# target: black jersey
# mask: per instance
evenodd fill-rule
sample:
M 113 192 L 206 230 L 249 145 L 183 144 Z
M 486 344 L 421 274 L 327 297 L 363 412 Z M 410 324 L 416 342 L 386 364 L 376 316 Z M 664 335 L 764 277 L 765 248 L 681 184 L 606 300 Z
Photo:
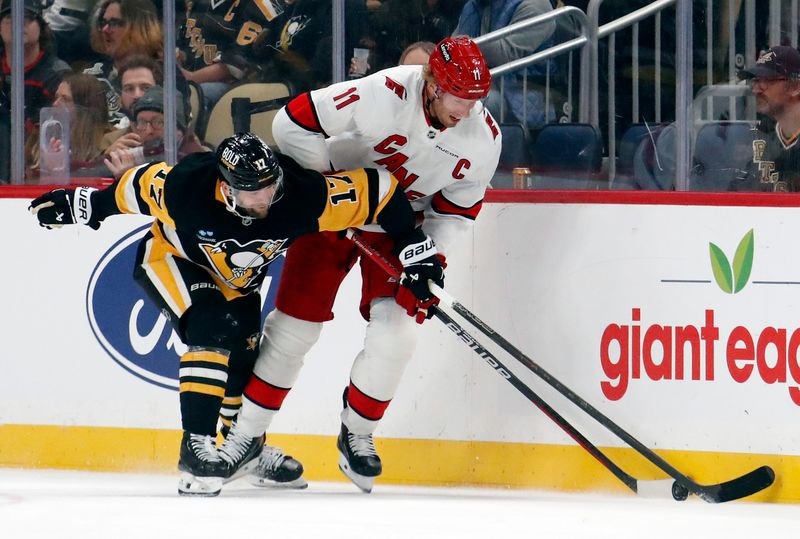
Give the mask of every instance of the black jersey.
M 188 4 L 186 20 L 179 38 L 178 46 L 184 54 L 183 64 L 186 69 L 194 71 L 218 62 L 225 63 L 236 78 L 241 78 L 253 66 L 250 52 L 251 46 L 266 25 L 280 14 L 282 9 L 279 3 L 274 0 L 198 0 Z
M 793 192 L 800 191 L 800 138 L 797 134 L 788 138 L 783 135 L 779 123 L 769 123 L 762 128 L 753 131 L 754 135 L 752 143 L 752 165 L 751 174 L 753 178 L 753 190 L 762 191 Z
M 150 163 L 129 170 L 116 183 L 92 196 L 92 207 L 99 219 L 118 213 L 137 213 L 155 216 L 155 222 L 140 247 L 138 264 L 159 267 L 156 262 L 173 257 L 187 259 L 205 268 L 226 297 L 236 297 L 257 290 L 265 275 L 267 266 L 285 251 L 299 235 L 320 231 L 335 231 L 377 222 L 402 245 L 415 236 L 415 216 L 396 180 L 384 170 L 363 169 L 326 176 L 301 167 L 290 157 L 277 154 L 284 173 L 284 179 L 265 219 L 250 219 L 234 214 L 226 206 L 217 169 L 217 158 L 212 152 L 189 155 L 172 169 L 164 163 Z

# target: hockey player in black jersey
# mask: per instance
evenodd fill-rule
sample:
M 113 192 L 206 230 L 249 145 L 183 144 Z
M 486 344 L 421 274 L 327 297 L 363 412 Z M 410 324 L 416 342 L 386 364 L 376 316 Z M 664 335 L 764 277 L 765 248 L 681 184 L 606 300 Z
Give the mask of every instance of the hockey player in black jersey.
M 225 482 L 254 469 L 278 484 L 303 487 L 302 465 L 276 448 L 264 446 L 264 437 L 236 439 L 231 435 L 219 449 L 214 441 L 219 410 L 226 435 L 241 403 L 241 395 L 259 351 L 261 297 L 258 291 L 270 263 L 284 252 L 295 239 L 304 233 L 339 230 L 376 222 L 396 240 L 401 260 L 405 260 L 405 283 L 422 301 L 431 299 L 428 280 L 443 284 L 443 270 L 431 240 L 416 226 L 414 214 L 396 180 L 385 170 L 363 169 L 326 176 L 301 167 L 289 157 L 274 153 L 254 134 L 244 133 L 223 140 L 216 153 L 190 154 L 172 169 L 163 162 L 132 167 L 107 189 L 56 189 L 33 200 L 30 209 L 44 228 L 78 223 L 97 229 L 106 217 L 124 213 L 153 215 L 153 226 L 139 245 L 133 276 L 167 317 L 189 350 L 180 358 L 179 383 L 183 436 L 180 447 L 178 492 L 183 495 L 215 496 Z

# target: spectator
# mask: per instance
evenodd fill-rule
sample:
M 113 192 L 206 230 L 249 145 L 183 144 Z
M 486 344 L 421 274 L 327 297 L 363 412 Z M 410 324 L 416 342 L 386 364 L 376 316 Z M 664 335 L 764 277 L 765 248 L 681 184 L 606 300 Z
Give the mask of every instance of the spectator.
M 428 41 L 419 41 L 409 45 L 402 53 L 399 59 L 398 65 L 427 65 L 429 58 L 435 47 L 435 43 Z
M 53 39 L 51 31 L 42 17 L 41 10 L 36 0 L 24 0 L 24 24 L 23 51 L 25 78 L 25 118 L 28 129 L 38 122 L 38 111 L 52 102 L 56 89 L 63 76 L 71 71 L 69 66 L 55 55 L 52 49 Z M 12 36 L 10 3 L 6 1 L 0 12 L 0 53 L 2 57 L 2 92 L 0 104 L 4 114 L 10 114 L 11 66 L 11 44 Z
M 503 77 L 503 96 L 499 90 L 499 82 L 484 102 L 490 112 L 502 121 L 513 121 L 522 123 L 531 128 L 539 127 L 555 119 L 555 109 L 552 104 L 545 111 L 544 78 L 550 61 L 527 68 L 527 93 L 523 94 L 523 78 L 519 72 Z M 469 0 L 462 10 L 454 35 L 464 34 L 472 37 L 476 37 L 518 22 L 554 10 L 550 0 Z M 495 41 L 479 45 L 490 68 L 528 56 L 550 45 L 556 26 L 554 22 L 550 22 L 530 27 Z M 506 112 L 500 115 L 501 109 Z
M 52 106 L 66 108 L 69 112 L 70 144 L 69 148 L 70 174 L 74 176 L 107 176 L 108 172 L 102 164 L 103 137 L 107 129 L 107 105 L 102 85 L 94 76 L 83 74 L 69 74 L 62 80 L 57 89 Z M 39 132 L 37 128 L 30 136 L 26 145 L 29 166 L 33 175 L 38 174 L 45 153 L 39 144 Z M 44 142 L 47 146 L 46 150 L 57 152 L 63 148 L 61 139 L 53 138 Z
M 39 122 L 39 109 L 50 105 L 60 81 L 65 74 L 70 72 L 69 66 L 55 55 L 52 49 L 53 38 L 49 28 L 42 17 L 39 3 L 34 0 L 24 0 L 24 32 L 23 43 L 25 123 L 25 134 L 29 136 Z M 11 49 L 12 35 L 10 2 L 6 1 L 0 11 L 0 55 L 2 62 L 0 93 L 0 182 L 10 182 L 10 140 L 9 136 L 11 125 Z
M 149 57 L 140 55 L 135 55 L 127 58 L 121 63 L 118 70 L 121 92 L 121 110 L 132 118 L 134 105 L 147 89 L 157 85 L 162 85 L 163 77 L 163 67 L 161 63 Z
M 762 54 L 754 65 L 740 72 L 740 78 L 745 79 L 755 95 L 757 111 L 761 117 L 752 142 L 752 165 L 745 182 L 733 182 L 732 190 L 773 191 L 800 191 L 800 120 L 800 52 L 792 46 L 777 46 L 769 49 Z
M 210 0 L 201 0 L 188 3 L 185 22 L 178 37 L 179 61 L 181 71 L 185 79 L 200 84 L 205 101 L 205 106 L 210 109 L 229 88 L 231 84 L 243 79 L 251 78 L 258 67 L 252 55 L 252 43 L 268 22 L 276 18 L 282 8 L 275 2 L 237 2 L 232 4 Z
M 162 69 L 161 64 L 147 56 L 135 55 L 129 57 L 121 63 L 118 71 L 121 84 L 121 109 L 131 120 L 133 117 L 133 106 L 142 96 L 147 89 L 162 83 Z M 142 146 L 142 140 L 131 128 L 129 124 L 122 128 L 116 129 L 106 134 L 104 140 L 106 149 L 104 153 L 109 154 L 115 150 L 132 148 Z
M 120 95 L 121 91 L 118 73 L 119 67 L 126 58 L 134 54 L 142 54 L 160 61 L 163 57 L 163 41 L 161 25 L 156 9 L 151 0 L 105 0 L 99 4 L 94 16 L 90 37 L 92 49 L 105 56 L 104 60 L 88 68 L 84 72 L 95 76 L 105 85 L 109 111 L 109 121 L 113 127 L 124 128 L 129 120 L 121 110 Z M 178 78 L 178 90 L 186 94 L 186 83 L 182 76 Z
M 141 140 L 140 150 L 133 152 L 139 154 L 139 158 L 135 160 L 137 165 L 142 162 L 163 159 L 164 148 L 163 144 L 164 128 L 164 92 L 162 86 L 153 86 L 145 91 L 141 98 L 133 106 L 134 116 L 131 126 L 132 130 Z M 181 159 L 191 153 L 206 151 L 211 151 L 208 147 L 202 145 L 196 135 L 187 126 L 187 119 L 183 105 L 182 96 L 178 95 L 176 101 L 177 137 L 177 157 Z
M 330 0 L 285 0 L 284 11 L 267 26 L 263 30 L 254 44 L 253 52 L 261 66 L 261 79 L 267 81 L 289 82 L 296 93 L 317 88 L 329 84 L 332 79 L 331 61 L 332 47 L 332 6 Z M 358 21 L 355 12 L 356 0 L 345 0 L 346 17 L 347 21 Z M 345 50 L 351 51 L 357 40 L 352 36 L 361 35 L 350 28 L 346 37 Z

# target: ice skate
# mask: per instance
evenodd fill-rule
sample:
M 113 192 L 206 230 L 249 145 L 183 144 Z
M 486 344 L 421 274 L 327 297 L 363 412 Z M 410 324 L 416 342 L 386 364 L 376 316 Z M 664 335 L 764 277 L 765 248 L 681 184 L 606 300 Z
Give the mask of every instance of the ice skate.
M 264 434 L 257 437 L 252 437 L 238 430 L 235 423 L 230 430 L 224 442 L 219 449 L 219 456 L 228 466 L 228 472 L 223 482 L 227 483 L 244 476 L 254 469 L 258 462 L 258 458 L 264 445 Z
M 340 453 L 339 468 L 349 479 L 365 493 L 371 493 L 375 478 L 381 474 L 382 470 L 381 461 L 375 449 L 372 434 L 359 435 L 351 433 L 343 423 L 337 442 L 337 447 Z
M 220 493 L 224 478 L 228 472 L 228 466 L 220 459 L 213 436 L 194 434 L 184 431 L 181 443 L 178 467 L 181 472 L 178 487 L 178 494 L 184 496 L 216 496 Z
M 302 476 L 304 469 L 300 462 L 283 452 L 280 448 L 267 445 L 264 445 L 255 468 L 249 477 L 249 481 L 255 486 L 262 487 L 305 489 L 308 485 Z

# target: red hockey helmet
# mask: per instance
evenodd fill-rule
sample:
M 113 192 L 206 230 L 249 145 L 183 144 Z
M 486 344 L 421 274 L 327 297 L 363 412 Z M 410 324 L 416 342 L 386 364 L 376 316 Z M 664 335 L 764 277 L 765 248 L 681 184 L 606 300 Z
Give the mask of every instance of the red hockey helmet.
M 452 38 L 445 38 L 437 44 L 429 59 L 429 66 L 436 83 L 446 92 L 464 99 L 481 99 L 487 96 L 491 85 L 491 75 L 482 53 L 476 44 L 468 36 L 457 36 Z

